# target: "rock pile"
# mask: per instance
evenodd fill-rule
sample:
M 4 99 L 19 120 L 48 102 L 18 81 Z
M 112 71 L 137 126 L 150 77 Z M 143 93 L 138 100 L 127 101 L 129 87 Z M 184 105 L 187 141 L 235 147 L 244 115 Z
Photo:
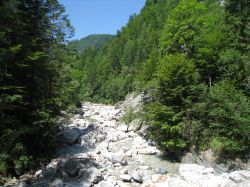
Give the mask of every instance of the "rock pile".
M 133 186 L 156 187 L 210 187 L 245 186 L 249 186 L 250 182 L 250 171 L 243 170 L 230 173 L 217 173 L 214 169 L 195 164 L 188 164 L 172 163 L 162 159 L 161 153 L 155 146 L 154 142 L 147 141 L 139 134 L 143 134 L 141 130 L 142 124 L 140 120 L 135 120 L 128 124 L 120 123 L 120 119 L 124 113 L 124 110 L 111 106 L 99 104 L 84 103 L 81 110 L 77 109 L 75 117 L 71 119 L 71 123 L 65 125 L 62 131 L 62 139 L 65 144 L 57 149 L 57 158 L 53 160 L 43 169 L 38 171 L 32 176 L 24 178 L 19 183 L 19 187 L 30 186 L 45 187 L 88 187 L 92 186 L 101 187 L 126 187 Z M 136 102 L 132 102 L 133 106 L 138 110 L 138 103 L 141 97 L 136 97 Z M 129 104 L 120 104 L 123 108 Z

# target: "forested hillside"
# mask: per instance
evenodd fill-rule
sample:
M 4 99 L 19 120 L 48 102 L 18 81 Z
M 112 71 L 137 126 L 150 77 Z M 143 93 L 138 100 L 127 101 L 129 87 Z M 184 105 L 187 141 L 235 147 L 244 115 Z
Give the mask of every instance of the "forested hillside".
M 226 157 L 242 156 L 249 152 L 250 138 L 250 105 L 249 101 L 250 87 L 250 56 L 249 52 L 250 24 L 250 6 L 249 1 L 240 1 L 228 0 L 224 1 L 210 0 L 199 1 L 195 0 L 147 0 L 146 4 L 141 13 L 130 17 L 129 22 L 108 45 L 101 49 L 88 49 L 81 56 L 81 61 L 76 68 L 79 72 L 80 93 L 83 99 L 105 102 L 115 102 L 124 98 L 127 93 L 134 91 L 147 93 L 152 97 L 145 107 L 145 118 L 152 127 L 152 137 L 164 151 L 178 155 L 193 146 L 197 151 L 212 148 L 219 156 Z
M 79 40 L 74 40 L 69 43 L 69 45 L 73 45 L 79 52 L 83 52 L 84 51 L 88 48 L 99 48 L 103 47 L 106 43 L 112 39 L 113 39 L 114 36 L 113 35 L 103 34 L 94 34 L 86 37 L 82 38 Z

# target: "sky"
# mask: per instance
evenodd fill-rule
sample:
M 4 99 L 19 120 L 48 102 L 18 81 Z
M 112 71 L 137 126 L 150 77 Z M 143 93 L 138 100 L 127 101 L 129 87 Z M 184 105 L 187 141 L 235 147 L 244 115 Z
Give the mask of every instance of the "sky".
M 83 37 L 87 36 L 91 34 L 116 34 L 116 31 L 122 28 L 122 26 L 125 26 L 128 21 L 130 15 L 136 13 L 138 14 L 145 4 L 145 0 L 59 0 L 59 2 L 65 6 L 66 10 L 66 14 L 68 14 L 70 20 L 72 25 L 75 29 L 75 36 L 71 39 L 79 39 Z

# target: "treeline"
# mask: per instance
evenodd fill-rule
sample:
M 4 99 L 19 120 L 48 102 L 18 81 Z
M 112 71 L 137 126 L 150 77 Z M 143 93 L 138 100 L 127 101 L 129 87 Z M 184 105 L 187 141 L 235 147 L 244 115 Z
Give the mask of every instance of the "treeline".
M 66 47 L 65 43 L 68 37 L 72 36 L 73 30 L 64 12 L 64 7 L 55 0 L 1 0 L 0 3 L 0 149 L 0 175 L 5 175 L 12 173 L 19 175 L 30 168 L 42 163 L 44 159 L 53 148 L 50 142 L 53 138 L 53 132 L 56 125 L 56 117 L 61 109 L 76 99 L 72 93 L 74 88 L 70 84 L 74 81 L 71 77 L 72 69 L 72 63 L 77 59 Z
M 101 49 L 89 49 L 80 55 L 80 62 L 74 67 L 78 74 L 78 88 L 83 99 L 105 102 L 115 102 L 124 98 L 126 94 L 132 91 L 145 92 L 151 95 L 151 99 L 145 106 L 145 118 L 152 127 L 152 137 L 164 151 L 178 155 L 193 146 L 197 151 L 212 148 L 220 157 L 233 157 L 246 155 L 249 151 L 250 145 L 250 55 L 250 2 L 243 0 L 238 1 L 232 0 L 219 1 L 215 0 L 206 0 L 202 1 L 194 0 L 147 0 L 145 6 L 139 15 L 131 16 L 127 25 L 118 32 L 116 37 Z
M 77 49 L 77 51 L 82 52 L 89 48 L 100 48 L 104 46 L 107 42 L 114 38 L 114 36 L 113 35 L 105 34 L 93 34 L 86 37 L 82 38 L 79 40 L 72 40 L 68 45 L 72 47 L 73 48 Z

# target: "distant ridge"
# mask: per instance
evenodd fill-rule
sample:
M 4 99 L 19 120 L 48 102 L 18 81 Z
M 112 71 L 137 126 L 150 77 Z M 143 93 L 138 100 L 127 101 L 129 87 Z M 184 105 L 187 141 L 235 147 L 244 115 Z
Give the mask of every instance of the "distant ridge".
M 91 47 L 98 48 L 99 48 L 103 46 L 109 41 L 114 38 L 114 35 L 106 34 L 93 34 L 86 37 L 82 38 L 79 40 L 74 40 L 69 43 L 73 45 L 74 45 L 78 51 L 82 52 L 86 50 L 88 48 L 93 48 Z

